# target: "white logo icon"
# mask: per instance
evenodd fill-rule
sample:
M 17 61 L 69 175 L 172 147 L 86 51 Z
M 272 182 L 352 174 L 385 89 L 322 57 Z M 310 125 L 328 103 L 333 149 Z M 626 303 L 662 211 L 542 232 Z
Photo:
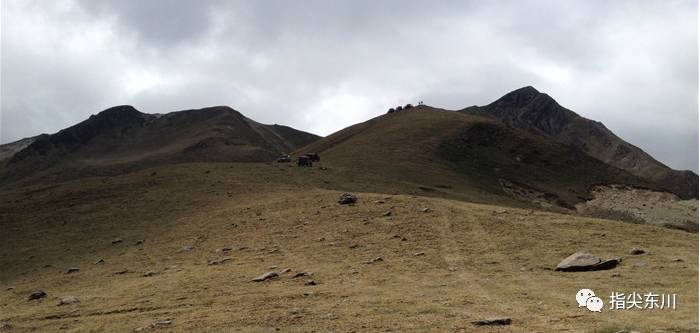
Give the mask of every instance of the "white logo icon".
M 598 297 L 591 297 L 587 299 L 586 304 L 587 309 L 593 312 L 600 312 L 604 305 L 602 299 Z
M 596 312 L 601 312 L 602 308 L 603 308 L 604 304 L 601 298 L 595 296 L 595 294 L 592 290 L 588 289 L 582 289 L 577 292 L 576 296 L 576 300 L 579 307 L 586 307 L 589 311 Z
M 592 290 L 588 289 L 580 289 L 576 295 L 576 300 L 578 304 L 579 307 L 586 307 L 587 305 L 587 300 L 592 297 L 595 297 L 595 293 Z

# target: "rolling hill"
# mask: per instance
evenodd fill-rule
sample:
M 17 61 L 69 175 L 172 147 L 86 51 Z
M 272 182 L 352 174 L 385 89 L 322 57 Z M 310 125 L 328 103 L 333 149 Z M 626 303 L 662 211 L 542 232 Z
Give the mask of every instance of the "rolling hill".
M 549 208 L 571 209 L 576 203 L 589 199 L 591 186 L 605 184 L 623 184 L 652 189 L 657 187 L 645 180 L 590 156 L 575 147 L 565 145 L 546 136 L 511 127 L 496 119 L 433 108 L 423 105 L 406 110 L 383 115 L 337 132 L 302 148 L 299 152 L 311 151 L 320 153 L 326 166 L 340 169 L 350 175 L 375 179 L 364 182 L 379 184 L 389 183 L 410 185 L 424 194 L 450 197 L 475 202 L 505 203 L 517 199 Z
M 194 162 L 265 162 L 273 160 L 280 155 L 317 140 L 318 136 L 281 125 L 264 125 L 247 118 L 240 113 L 228 107 L 222 106 L 160 114 L 149 114 L 143 113 L 130 106 L 116 106 L 103 111 L 78 124 L 50 135 L 46 134 L 33 138 L 29 145 L 17 143 L 0 146 L 0 150 L 8 151 L 5 164 L 0 173 L 0 182 L 9 182 L 33 176 L 49 176 L 42 181 L 53 179 L 69 179 L 77 176 L 115 174 L 136 170 L 149 166 L 174 163 Z
M 463 109 L 462 113 L 494 117 L 511 126 L 542 135 L 562 143 L 576 148 L 606 163 L 653 182 L 659 187 L 674 193 L 683 199 L 698 198 L 698 175 L 689 170 L 681 171 L 672 169 L 652 157 L 639 148 L 621 139 L 601 123 L 580 116 L 574 112 L 561 106 L 550 96 L 541 92 L 530 86 L 510 92 L 487 106 L 474 106 Z

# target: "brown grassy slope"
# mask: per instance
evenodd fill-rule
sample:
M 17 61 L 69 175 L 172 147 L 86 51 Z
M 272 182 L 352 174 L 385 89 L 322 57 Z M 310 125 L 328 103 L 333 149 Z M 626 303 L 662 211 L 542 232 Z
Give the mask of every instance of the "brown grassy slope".
M 659 329 L 687 332 L 697 331 L 698 291 L 698 235 L 655 227 L 430 198 L 357 192 L 360 202 L 355 206 L 341 206 L 334 203 L 341 192 L 317 187 L 334 169 L 322 171 L 274 165 L 217 163 L 168 166 L 115 177 L 85 179 L 52 186 L 36 186 L 0 194 L 0 313 L 0 322 L 10 322 L 13 332 L 48 331 L 81 332 L 130 331 L 158 320 L 172 319 L 171 332 L 306 332 L 310 331 L 405 332 L 530 332 L 535 331 L 614 332 L 624 328 L 651 331 Z M 585 287 L 605 296 L 614 291 L 677 293 L 678 310 L 609 311 L 597 315 L 575 307 L 575 291 Z M 603 257 L 626 256 L 622 264 L 612 271 L 565 273 L 551 271 L 560 259 L 583 248 Z M 474 328 L 469 321 L 495 316 L 512 317 L 513 325 L 501 328 Z M 249 279 L 275 267 L 293 269 L 276 280 L 252 284 Z M 229 245 L 231 261 L 215 267 L 206 262 L 224 256 L 216 250 Z M 43 301 L 26 302 L 26 295 L 36 287 L 45 290 L 49 296 Z M 57 306 L 57 297 L 73 294 L 82 300 L 78 305 Z M 645 248 L 649 255 L 625 256 L 632 247 Z M 292 279 L 297 270 L 314 272 L 310 278 Z M 65 274 L 67 267 L 80 267 L 79 273 Z M 154 277 L 141 276 L 149 269 L 158 272 Z M 363 263 L 380 256 L 385 260 L 371 264 Z M 124 239 L 120 245 L 110 244 L 117 237 Z M 194 246 L 191 251 L 183 251 L 182 246 Z M 298 307 L 301 317 L 290 313 Z M 92 264 L 101 257 L 105 264 Z M 317 285 L 304 285 L 311 278 Z M 125 268 L 130 273 L 114 275 Z
M 52 135 L 40 136 L 26 148 L 14 155 L 0 173 L 0 183 L 7 183 L 31 176 L 46 175 L 41 181 L 63 180 L 91 174 L 96 175 L 114 174 L 160 164 L 203 161 L 224 162 L 264 162 L 273 160 L 283 153 L 291 151 L 316 140 L 319 136 L 278 125 L 264 125 L 247 118 L 237 111 L 224 106 L 174 112 L 162 115 L 144 114 L 130 106 L 118 106 L 99 113 L 80 123 Z
M 408 110 L 384 115 L 347 128 L 303 148 L 298 152 L 318 152 L 330 166 L 338 168 L 351 175 L 370 177 L 375 174 L 377 179 L 385 179 L 392 183 L 412 184 L 429 192 L 444 192 L 450 197 L 475 202 L 503 203 L 508 200 L 500 184 L 501 178 L 551 194 L 558 204 L 568 207 L 589 197 L 588 191 L 591 185 L 615 183 L 645 186 L 649 184 L 623 171 L 605 164 L 576 149 L 557 142 L 540 135 L 509 127 L 497 120 L 423 106 Z

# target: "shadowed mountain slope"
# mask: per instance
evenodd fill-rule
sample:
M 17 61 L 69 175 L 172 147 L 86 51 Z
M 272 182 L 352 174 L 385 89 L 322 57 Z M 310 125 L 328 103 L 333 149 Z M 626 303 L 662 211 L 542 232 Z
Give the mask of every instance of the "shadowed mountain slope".
M 649 183 L 627 172 L 604 163 L 586 154 L 577 148 L 560 143 L 545 136 L 508 126 L 496 119 L 437 109 L 426 106 L 420 106 L 407 110 L 384 115 L 342 130 L 303 148 L 304 152 L 318 152 L 329 166 L 341 169 L 351 175 L 376 175 L 375 179 L 390 179 L 395 183 L 413 184 L 427 192 L 446 192 L 467 200 L 479 202 L 501 202 L 512 196 L 508 189 L 514 187 L 521 191 L 540 194 L 541 199 L 559 207 L 570 208 L 576 203 L 590 198 L 589 190 L 592 185 L 605 184 L 626 184 L 643 187 L 651 187 Z
M 561 106 L 547 94 L 541 93 L 532 87 L 528 86 L 509 93 L 492 103 L 485 106 L 474 106 L 461 110 L 461 112 L 474 115 L 481 115 L 494 117 L 511 126 L 546 136 L 564 144 L 575 147 L 588 154 L 604 162 L 627 171 L 652 182 L 662 188 L 672 192 L 685 199 L 698 197 L 698 175 L 690 171 L 684 171 L 674 170 L 659 162 L 639 148 L 625 141 L 618 137 L 601 123 L 580 116 L 574 112 Z
M 80 123 L 51 135 L 40 135 L 29 145 L 15 153 L 7 161 L 0 175 L 1 181 L 12 181 L 44 172 L 60 178 L 70 178 L 77 175 L 106 174 L 121 172 L 159 164 L 201 161 L 218 162 L 264 162 L 271 161 L 282 153 L 288 152 L 318 139 L 318 136 L 285 126 L 261 124 L 247 118 L 237 111 L 224 106 L 174 112 L 162 115 L 142 113 L 130 106 L 117 106 L 101 112 Z

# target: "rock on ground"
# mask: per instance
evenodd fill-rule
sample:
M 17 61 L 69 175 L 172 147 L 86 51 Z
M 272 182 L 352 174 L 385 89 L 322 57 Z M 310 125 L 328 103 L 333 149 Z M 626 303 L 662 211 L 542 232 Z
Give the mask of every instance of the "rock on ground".
M 353 204 L 357 202 L 357 198 L 355 195 L 347 193 L 345 193 L 341 195 L 338 201 L 339 204 Z
M 638 248 L 634 247 L 636 248 L 632 248 L 630 252 L 631 255 L 640 255 L 645 253 L 646 252 L 642 249 Z
M 61 298 L 60 301 L 59 305 L 66 305 L 75 304 L 80 302 L 78 298 L 74 296 L 65 296 Z
M 44 298 L 47 296 L 46 292 L 45 292 L 41 290 L 35 290 L 28 296 L 28 300 L 35 300 Z
M 617 266 L 620 260 L 616 259 L 603 260 L 587 252 L 577 252 L 562 260 L 556 267 L 555 270 L 558 271 L 572 272 L 579 271 L 590 271 L 611 269 Z
M 471 323 L 474 325 L 479 326 L 500 325 L 510 325 L 511 323 L 511 319 L 509 318 L 496 318 L 494 319 L 487 319 L 472 321 Z
M 279 275 L 278 273 L 274 271 L 270 271 L 252 279 L 252 281 L 257 282 L 261 282 L 270 279 L 278 277 Z

